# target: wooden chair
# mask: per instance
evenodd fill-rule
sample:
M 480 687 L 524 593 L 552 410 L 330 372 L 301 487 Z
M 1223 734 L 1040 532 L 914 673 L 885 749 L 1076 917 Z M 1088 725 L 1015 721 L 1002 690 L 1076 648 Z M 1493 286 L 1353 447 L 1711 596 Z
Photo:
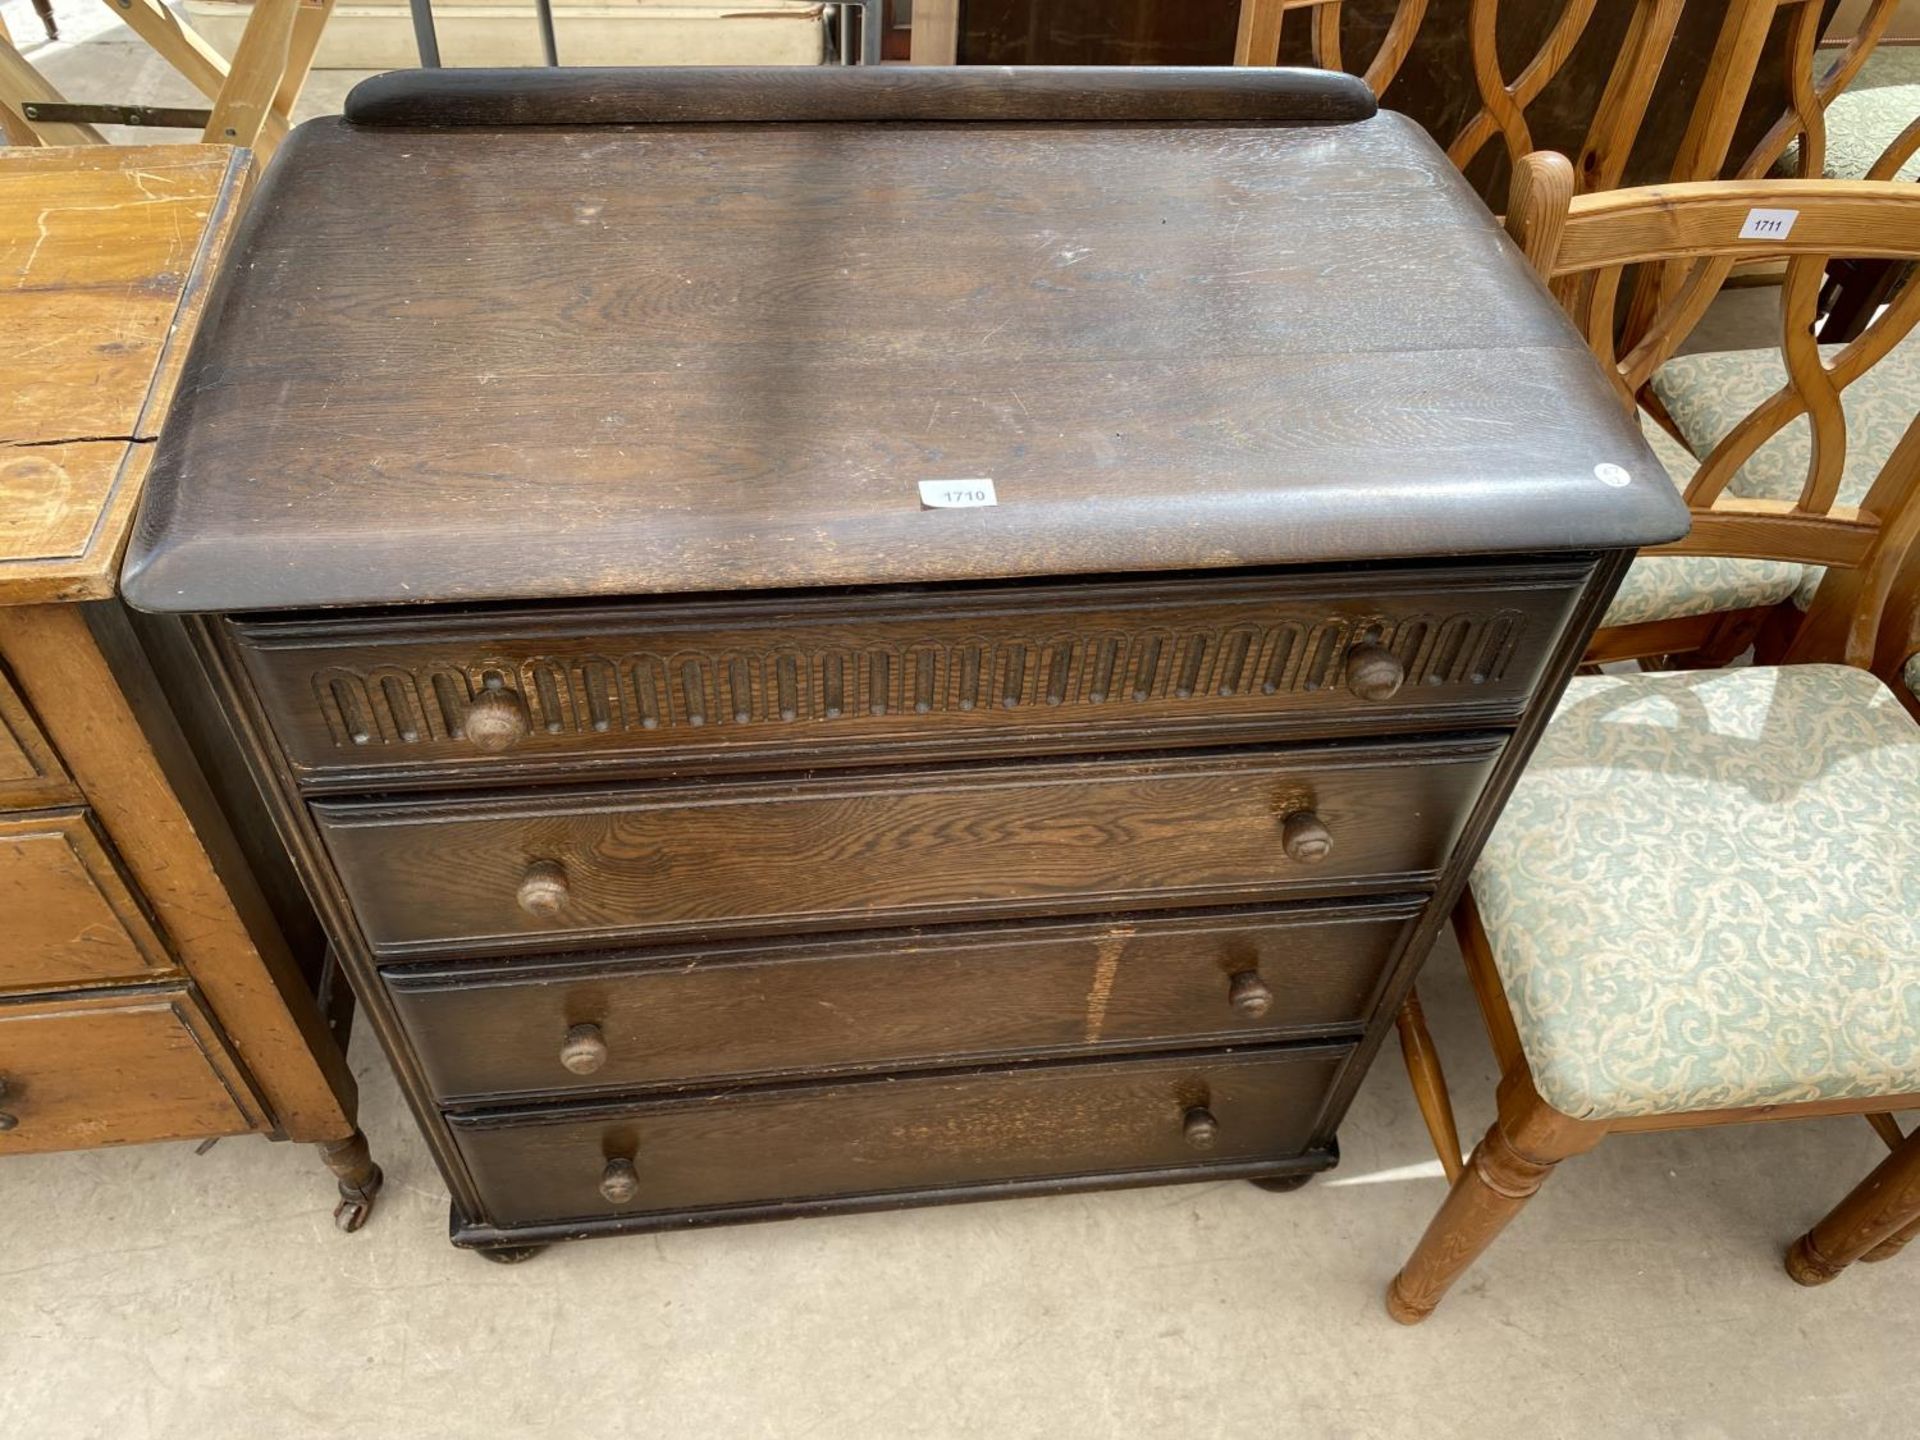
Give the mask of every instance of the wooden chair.
M 1532 57 L 1511 80 L 1502 70 L 1498 49 L 1502 0 L 1471 0 L 1468 18 L 1473 74 L 1480 105 L 1447 146 L 1448 157 L 1463 170 L 1495 139 L 1502 141 L 1513 163 L 1534 149 L 1524 112 L 1567 63 L 1597 10 L 1597 0 L 1562 0 L 1554 22 Z M 1634 0 L 1634 11 L 1577 160 L 1581 189 L 1605 189 L 1618 184 L 1679 21 L 1684 0 Z M 1242 0 L 1234 64 L 1276 64 L 1285 16 L 1294 10 L 1311 12 L 1311 57 L 1320 68 L 1343 69 L 1340 33 L 1343 0 Z M 1414 45 L 1427 11 L 1427 0 L 1399 0 L 1381 43 L 1363 74 L 1377 97 L 1388 88 Z
M 1870 1262 L 1889 1260 L 1920 1234 L 1920 1131 L 1902 1138 L 1896 1126 L 1889 1138 L 1892 1154 L 1826 1216 L 1795 1242 L 1788 1252 L 1786 1264 L 1789 1275 L 1801 1285 L 1817 1286 L 1835 1279 L 1855 1260 Z
M 1696 530 L 1684 553 L 1815 560 L 1833 568 L 1796 643 L 1804 657 L 1848 663 L 1575 677 L 1484 851 L 1455 919 L 1463 953 L 1502 1069 L 1498 1119 L 1463 1167 L 1444 1079 L 1412 997 L 1400 1020 L 1409 1071 L 1452 1188 L 1388 1295 L 1388 1310 L 1406 1324 L 1424 1319 L 1561 1162 L 1613 1134 L 1842 1113 L 1880 1114 L 1920 1105 L 1920 1036 L 1903 1029 L 1920 976 L 1920 726 L 1870 672 L 1882 602 L 1920 525 L 1920 423 L 1911 424 L 1862 507 L 1838 506 L 1845 429 L 1837 391 L 1912 320 L 1920 289 L 1908 289 L 1839 373 L 1820 367 L 1810 334 L 1789 343 L 1795 383 L 1691 480 Z M 1884 183 L 1710 182 L 1572 198 L 1572 169 L 1561 156 L 1533 156 L 1518 173 L 1507 227 L 1540 271 L 1559 280 L 1639 261 L 1706 255 L 1718 270 L 1757 244 L 1738 238 L 1753 210 L 1797 209 L 1791 230 L 1758 246 L 1790 257 L 1786 294 L 1794 314 L 1810 308 L 1825 254 L 1911 243 L 1920 229 L 1920 191 Z M 1813 414 L 1815 461 L 1795 501 L 1727 495 L 1732 472 L 1792 412 Z
M 263 163 L 289 130 L 292 111 L 308 75 L 335 0 L 255 0 L 231 64 L 160 0 L 108 0 L 110 10 L 213 102 L 207 111 L 174 114 L 148 111 L 146 123 L 167 127 L 190 120 L 201 128 L 202 141 L 250 148 Z M 101 143 L 95 123 L 111 123 L 113 113 L 144 109 L 120 104 L 72 106 L 0 35 L 0 126 L 10 143 L 25 145 Z M 44 104 L 64 107 L 58 119 L 41 118 L 27 112 Z M 76 119 L 65 113 L 77 108 L 85 113 Z
M 1691 663 L 1724 664 L 1761 640 L 1764 659 L 1795 660 L 1818 654 L 1873 664 L 1881 620 L 1920 515 L 1915 503 L 1915 395 L 1920 393 L 1920 286 L 1906 284 L 1878 320 L 1845 346 L 1821 346 L 1813 337 L 1824 276 L 1836 257 L 1920 259 L 1920 191 L 1887 182 L 1765 181 L 1658 187 L 1572 202 L 1573 239 L 1556 249 L 1550 233 L 1568 178 L 1556 158 L 1535 156 L 1517 177 L 1513 225 L 1596 352 L 1617 374 L 1623 405 L 1649 391 L 1687 444 L 1643 418 L 1643 430 L 1698 514 L 1689 538 L 1636 560 L 1587 652 L 1588 662 L 1687 656 Z M 1780 294 L 1780 347 L 1673 357 L 1737 263 L 1789 255 Z M 1690 279 L 1669 297 L 1640 341 L 1619 354 L 1613 319 L 1625 264 L 1670 262 L 1688 267 Z M 1796 214 L 1787 243 L 1738 238 L 1738 228 L 1755 208 Z

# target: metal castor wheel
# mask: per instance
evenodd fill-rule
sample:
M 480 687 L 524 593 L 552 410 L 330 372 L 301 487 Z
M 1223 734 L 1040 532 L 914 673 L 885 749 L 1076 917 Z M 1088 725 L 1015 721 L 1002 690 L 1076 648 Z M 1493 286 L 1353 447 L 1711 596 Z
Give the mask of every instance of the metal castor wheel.
M 350 1235 L 362 1228 L 372 1214 L 377 1196 L 384 1183 L 384 1175 L 377 1164 L 371 1167 L 371 1177 L 356 1186 L 342 1179 L 339 1183 L 340 1200 L 334 1212 L 334 1222 L 340 1231 Z
M 1295 1175 L 1253 1179 L 1249 1183 L 1265 1191 L 1278 1194 L 1289 1193 L 1302 1188 L 1313 1178 L 1310 1172 Z
M 543 1253 L 548 1247 L 541 1244 L 532 1245 L 491 1247 L 476 1249 L 475 1253 L 493 1263 L 501 1265 L 511 1265 L 523 1263 Z

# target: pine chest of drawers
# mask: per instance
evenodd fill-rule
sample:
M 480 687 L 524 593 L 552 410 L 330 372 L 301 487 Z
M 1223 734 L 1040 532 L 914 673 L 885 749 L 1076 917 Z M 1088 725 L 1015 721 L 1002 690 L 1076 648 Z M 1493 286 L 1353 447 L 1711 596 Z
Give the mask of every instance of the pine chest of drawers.
M 1685 513 L 1581 343 L 1434 146 L 1343 77 L 1252 72 L 924 72 L 442 72 L 369 81 L 340 120 L 302 126 L 263 185 L 192 358 L 128 563 L 127 593 L 193 643 L 172 683 L 218 697 L 381 1035 L 452 1191 L 454 1240 L 509 1258 L 556 1237 L 1038 1191 L 1241 1175 L 1285 1188 L 1334 1162 L 1336 1127 L 1537 730 L 1634 548 L 1676 537 Z

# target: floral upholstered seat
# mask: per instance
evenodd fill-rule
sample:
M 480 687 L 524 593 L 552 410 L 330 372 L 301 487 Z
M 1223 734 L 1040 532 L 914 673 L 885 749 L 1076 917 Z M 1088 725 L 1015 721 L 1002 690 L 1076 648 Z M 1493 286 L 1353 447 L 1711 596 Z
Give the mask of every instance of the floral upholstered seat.
M 1920 697 L 1920 654 L 1915 654 L 1907 663 L 1903 672 L 1903 680 L 1909 691 L 1917 697 Z
M 1786 368 L 1777 348 L 1691 354 L 1670 359 L 1655 375 L 1651 386 L 1688 442 L 1683 447 L 1649 420 L 1642 427 L 1676 484 L 1684 488 L 1700 462 L 1730 430 L 1787 382 Z M 1651 556 L 1636 560 L 1603 623 L 1610 626 L 1770 606 L 1790 597 L 1806 607 L 1825 573 L 1820 567 L 1761 560 Z M 1920 331 L 1914 331 L 1842 394 L 1847 426 L 1847 460 L 1840 489 L 1840 502 L 1856 505 L 1869 490 L 1920 407 Z M 1810 433 L 1806 419 L 1794 420 L 1750 457 L 1728 489 L 1746 498 L 1795 499 L 1805 479 L 1810 457 Z M 1840 347 L 1821 348 L 1828 362 Z
M 1615 626 L 1772 606 L 1794 595 L 1804 585 L 1807 567 L 1792 562 L 1705 556 L 1650 556 L 1636 558 L 1604 617 L 1603 626 Z M 1641 429 L 1677 487 L 1685 489 L 1699 463 L 1681 444 L 1643 414 Z
M 1920 112 L 1920 45 L 1881 43 L 1868 58 L 1847 89 L 1833 100 L 1825 112 L 1827 137 L 1823 171 L 1825 178 L 1862 180 L 1887 147 Z M 1776 175 L 1798 174 L 1797 147 L 1790 148 L 1775 168 Z M 1908 161 L 1892 179 L 1920 180 L 1920 155 Z
M 1873 675 L 1847 667 L 1795 667 L 1577 677 L 1551 723 L 1473 875 L 1473 889 L 1535 1086 L 1548 1105 L 1577 1118 L 1603 1119 L 1920 1091 L 1920 727 Z

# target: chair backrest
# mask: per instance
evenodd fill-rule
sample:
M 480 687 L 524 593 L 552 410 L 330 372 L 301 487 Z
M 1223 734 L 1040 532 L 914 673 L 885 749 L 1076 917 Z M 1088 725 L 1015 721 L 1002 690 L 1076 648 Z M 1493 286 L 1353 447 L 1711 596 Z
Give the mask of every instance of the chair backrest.
M 1780 559 L 1828 567 L 1831 572 L 1795 642 L 1795 651 L 1869 663 L 1888 596 L 1920 530 L 1920 395 L 1893 452 L 1856 504 L 1843 503 L 1839 491 L 1847 457 L 1848 427 L 1841 396 L 1899 343 L 1920 319 L 1920 283 L 1912 271 L 1882 312 L 1857 338 L 1825 356 L 1816 337 L 1818 300 L 1825 270 L 1833 258 L 1920 259 L 1920 187 L 1883 181 L 1711 181 L 1635 188 L 1576 197 L 1570 163 L 1559 155 L 1535 154 L 1516 167 L 1506 226 L 1616 379 L 1623 406 L 1633 411 L 1640 390 L 1683 343 L 1737 262 L 1758 258 L 1787 259 L 1780 295 L 1783 383 L 1726 432 L 1684 489 L 1695 516 L 1693 534 L 1670 549 L 1677 553 Z M 1800 419 L 1810 431 L 1805 474 L 1793 499 L 1744 496 L 1729 489 L 1756 452 Z M 1686 261 L 1685 276 L 1626 354 L 1616 351 L 1616 306 L 1623 267 Z
M 1498 47 L 1503 0 L 1471 0 L 1468 15 L 1470 53 L 1478 107 L 1447 146 L 1448 157 L 1463 170 L 1495 139 L 1501 140 L 1514 163 L 1534 149 L 1525 111 L 1568 62 L 1599 7 L 1599 0 L 1564 0 L 1534 54 L 1510 81 L 1501 67 Z M 1684 0 L 1632 0 L 1633 12 L 1578 158 L 1581 189 L 1602 189 L 1618 184 L 1684 7 Z M 1238 65 L 1270 65 L 1276 62 L 1285 16 L 1294 11 L 1310 12 L 1312 59 L 1319 68 L 1342 69 L 1341 26 L 1344 0 L 1241 0 L 1235 58 Z M 1417 38 L 1428 8 L 1427 0 L 1399 0 L 1385 33 L 1363 76 L 1378 97 L 1400 71 Z

